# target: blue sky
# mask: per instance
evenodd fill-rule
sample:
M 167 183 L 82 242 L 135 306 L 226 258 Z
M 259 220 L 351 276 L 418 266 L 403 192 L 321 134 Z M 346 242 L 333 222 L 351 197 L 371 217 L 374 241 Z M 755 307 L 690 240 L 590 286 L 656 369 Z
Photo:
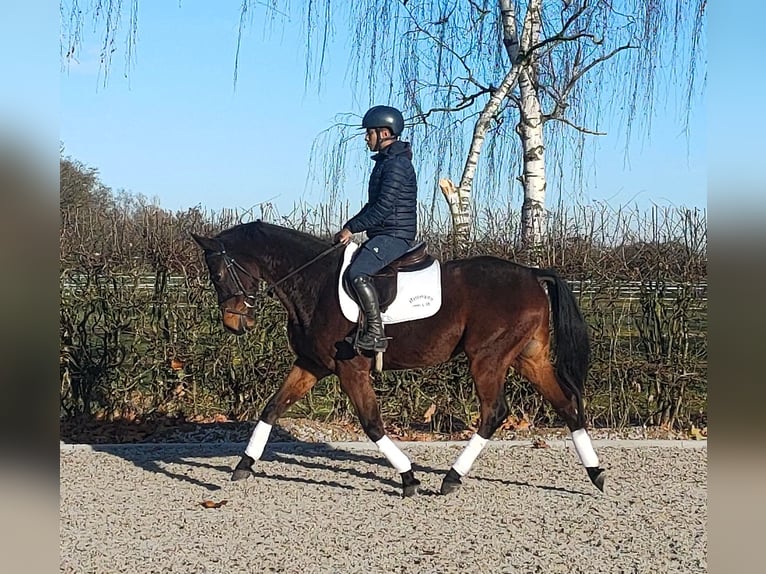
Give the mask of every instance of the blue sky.
M 304 88 L 304 47 L 302 23 L 298 12 L 286 25 L 275 24 L 270 31 L 257 23 L 249 28 L 243 42 L 236 90 L 233 79 L 240 1 L 230 0 L 217 2 L 158 0 L 140 3 L 136 59 L 126 78 L 120 43 L 106 84 L 98 62 L 99 40 L 88 23 L 84 28 L 84 41 L 77 59 L 60 72 L 60 137 L 66 154 L 99 170 L 103 182 L 116 190 L 123 189 L 155 199 L 164 208 L 176 210 L 199 205 L 212 210 L 224 208 L 246 209 L 266 200 L 274 203 L 282 214 L 289 213 L 295 201 L 317 206 L 325 197 L 321 184 L 308 181 L 311 145 L 320 133 L 332 125 L 337 113 L 364 113 L 367 102 L 360 102 L 345 75 L 347 56 L 338 54 L 331 58 L 321 93 Z M 634 142 L 627 163 L 622 139 L 607 126 L 610 135 L 600 138 L 590 162 L 597 167 L 579 201 L 601 201 L 613 205 L 672 205 L 704 208 L 706 204 L 705 117 L 702 97 L 692 107 L 690 138 L 683 134 L 679 123 L 659 102 L 651 140 Z M 368 164 L 351 162 L 345 183 L 345 198 L 354 206 L 364 201 Z M 421 195 L 429 193 L 435 177 L 421 178 Z M 364 153 L 363 139 L 358 139 L 358 155 Z

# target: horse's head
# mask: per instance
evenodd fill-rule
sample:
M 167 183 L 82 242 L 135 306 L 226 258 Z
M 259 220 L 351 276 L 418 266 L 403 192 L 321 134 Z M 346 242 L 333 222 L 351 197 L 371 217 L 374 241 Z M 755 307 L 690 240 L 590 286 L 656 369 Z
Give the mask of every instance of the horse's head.
M 218 238 L 210 238 L 197 235 L 192 233 L 192 237 L 203 250 L 210 277 L 217 294 L 218 303 L 222 313 L 222 321 L 225 328 L 236 335 L 241 335 L 255 326 L 254 307 L 258 276 L 257 268 L 246 268 L 227 251 L 223 242 Z

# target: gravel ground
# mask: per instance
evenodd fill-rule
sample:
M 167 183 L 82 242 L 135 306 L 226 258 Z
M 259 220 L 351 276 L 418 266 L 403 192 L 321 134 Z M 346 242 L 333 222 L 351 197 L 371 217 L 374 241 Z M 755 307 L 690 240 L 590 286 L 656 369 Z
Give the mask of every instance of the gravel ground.
M 255 425 L 253 421 L 194 422 L 160 416 L 154 420 L 115 421 L 85 420 L 63 421 L 60 426 L 61 442 L 70 444 L 185 443 L 247 442 Z M 276 442 L 370 442 L 356 420 L 327 422 L 301 418 L 290 418 L 284 417 L 273 427 L 270 440 Z M 707 437 L 707 428 L 701 429 L 702 433 L 695 437 L 689 431 L 675 430 L 658 427 L 635 427 L 613 428 L 589 428 L 592 439 L 666 440 L 703 439 Z M 466 428 L 450 433 L 436 434 L 424 423 L 414 424 L 407 428 L 386 427 L 386 432 L 393 440 L 408 441 L 434 441 L 469 440 L 476 428 Z M 549 440 L 568 438 L 570 432 L 564 427 L 552 428 L 530 427 L 525 429 L 499 429 L 493 436 L 493 440 L 528 440 L 538 438 Z
M 504 572 L 587 573 L 707 572 L 707 444 L 678 442 L 658 448 L 653 441 L 612 446 L 595 445 L 608 474 L 606 495 L 593 488 L 570 447 L 532 448 L 528 443 L 493 441 L 481 455 L 461 490 L 450 496 L 436 495 L 443 475 L 462 447 L 451 443 L 403 443 L 423 484 L 420 496 L 400 499 L 399 477 L 369 442 L 326 445 L 298 442 L 269 444 L 254 478 L 232 484 L 229 471 L 238 459 L 244 444 L 173 445 L 62 446 L 60 460 L 60 571 L 70 573 L 164 572 L 399 573 Z M 203 508 L 202 502 L 223 503 L 217 508 Z

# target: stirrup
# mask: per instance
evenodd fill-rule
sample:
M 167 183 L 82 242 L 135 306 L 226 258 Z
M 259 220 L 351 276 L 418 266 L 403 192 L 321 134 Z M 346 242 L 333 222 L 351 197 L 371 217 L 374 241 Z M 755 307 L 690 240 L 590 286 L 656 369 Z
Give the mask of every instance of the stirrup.
M 358 327 L 353 335 L 352 347 L 358 351 L 366 351 L 376 353 L 380 352 L 381 353 L 386 351 L 388 344 L 389 337 L 381 337 L 383 338 L 375 337 L 373 340 L 371 345 L 360 345 L 360 340 L 364 330 Z
M 356 338 L 354 346 L 357 350 L 368 351 L 377 353 L 378 352 L 385 352 L 387 349 L 389 337 L 379 338 L 375 337 L 370 345 L 362 345 L 360 339 Z

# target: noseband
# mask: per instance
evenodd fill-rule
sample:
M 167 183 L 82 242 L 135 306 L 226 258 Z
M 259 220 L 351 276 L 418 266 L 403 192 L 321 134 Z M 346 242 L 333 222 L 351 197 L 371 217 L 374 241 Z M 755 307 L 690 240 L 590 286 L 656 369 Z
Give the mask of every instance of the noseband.
M 223 257 L 227 272 L 231 277 L 238 290 L 224 297 L 219 297 L 218 304 L 220 305 L 233 298 L 241 295 L 244 296 L 243 304 L 250 310 L 256 306 L 257 296 L 246 291 L 238 273 L 238 270 L 242 272 L 247 276 L 255 281 L 259 279 L 253 275 L 226 252 L 224 245 L 219 240 L 220 250 L 212 254 Z M 341 243 L 336 243 L 309 261 L 286 275 L 268 287 L 265 294 L 271 296 L 274 288 L 283 282 L 306 268 L 318 260 L 328 255 L 335 250 L 344 245 Z M 245 316 L 249 314 L 226 308 L 225 312 L 236 315 Z
M 255 281 L 258 279 L 227 253 L 223 244 L 219 242 L 221 250 L 212 254 L 217 255 L 222 257 L 225 263 L 226 271 L 232 279 L 238 290 L 226 296 L 219 296 L 218 304 L 221 305 L 233 298 L 241 295 L 244 296 L 244 304 L 249 309 L 254 308 L 257 300 L 256 296 L 247 292 L 243 284 L 239 275 L 238 270 Z M 243 313 L 235 310 L 226 308 L 225 312 L 232 314 L 245 316 L 248 313 Z

